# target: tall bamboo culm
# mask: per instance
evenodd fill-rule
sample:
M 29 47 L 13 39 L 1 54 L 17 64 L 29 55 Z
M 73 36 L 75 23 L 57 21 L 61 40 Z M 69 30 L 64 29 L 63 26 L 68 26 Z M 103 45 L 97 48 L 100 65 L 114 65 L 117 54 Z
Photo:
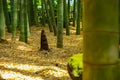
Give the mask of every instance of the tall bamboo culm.
M 84 66 L 83 71 L 83 80 L 120 80 L 115 76 L 118 74 L 116 68 L 116 67 L 118 64 L 118 44 L 119 40 L 118 33 L 118 0 L 84 0 L 83 5 L 84 5 L 83 10 L 83 29 L 84 49 L 83 62 Z

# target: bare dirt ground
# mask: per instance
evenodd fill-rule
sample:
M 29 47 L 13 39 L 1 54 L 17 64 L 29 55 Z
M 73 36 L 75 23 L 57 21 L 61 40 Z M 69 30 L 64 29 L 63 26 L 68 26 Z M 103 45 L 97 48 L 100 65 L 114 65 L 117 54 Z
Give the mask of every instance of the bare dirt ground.
M 56 48 L 56 36 L 53 36 L 53 33 L 50 33 L 48 29 L 49 28 L 44 28 L 46 33 L 49 46 L 49 47 L 51 50 L 50 52 L 44 51 L 39 51 L 40 41 L 40 36 L 41 28 L 39 27 L 32 27 L 31 30 L 31 36 L 29 37 L 28 44 L 18 41 L 19 35 L 18 33 L 16 42 L 11 40 L 11 35 L 10 33 L 6 33 L 6 38 L 7 42 L 0 43 L 0 74 L 3 79 L 8 80 L 71 80 L 68 74 L 66 64 L 67 64 L 67 60 L 73 55 L 77 53 L 81 53 L 82 51 L 82 35 L 75 35 L 75 28 L 73 27 L 71 27 L 71 34 L 70 36 L 66 36 L 64 30 L 64 38 L 63 43 L 64 41 L 64 47 L 60 49 L 61 48 Z

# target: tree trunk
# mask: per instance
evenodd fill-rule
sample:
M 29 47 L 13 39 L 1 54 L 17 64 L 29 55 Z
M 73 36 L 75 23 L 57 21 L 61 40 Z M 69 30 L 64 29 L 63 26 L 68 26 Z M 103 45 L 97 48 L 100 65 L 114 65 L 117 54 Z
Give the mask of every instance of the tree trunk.
M 44 0 L 45 7 L 47 15 L 49 28 L 50 32 L 53 32 L 53 28 L 51 19 L 48 7 L 47 0 Z
M 27 38 L 31 35 L 30 32 L 30 26 L 29 17 L 30 19 L 29 14 L 29 0 L 27 0 L 26 3 L 26 15 L 27 27 Z
M 119 59 L 120 57 L 120 0 L 119 1 Z
M 119 46 L 120 44 L 120 0 L 119 1 Z M 120 52 L 119 55 L 120 57 Z
M 66 0 L 64 0 L 64 18 L 65 22 L 64 20 L 65 23 L 64 23 L 66 30 L 66 35 L 70 35 L 69 25 L 68 14 L 68 7 L 66 3 Z
M 35 24 L 35 19 L 33 6 L 33 0 L 29 0 L 28 3 L 29 4 L 28 7 L 28 15 L 30 27 L 31 26 Z
M 76 0 L 74 0 L 74 4 L 73 15 L 73 26 L 75 26 L 76 18 Z
M 7 28 L 8 32 L 12 33 L 10 32 L 12 32 L 11 29 L 10 24 L 11 26 L 9 14 L 8 11 L 8 9 L 7 0 L 3 0 L 3 4 L 4 8 L 3 6 L 4 10 L 5 17 L 5 21 Z
M 17 1 L 18 0 L 13 0 L 12 11 L 13 14 L 12 19 L 13 20 L 12 23 L 12 38 L 13 40 L 16 39 L 16 32 L 18 17 L 17 19 L 18 11 L 17 12 L 18 7 L 17 4 L 18 6 Z
M 83 31 L 84 47 L 83 64 L 84 64 L 83 71 L 83 80 L 120 80 L 115 78 L 115 77 L 117 74 L 117 72 L 115 72 L 115 67 L 117 66 L 118 58 L 118 42 L 119 38 L 118 33 L 118 0 L 84 0 L 83 20 L 84 24 Z
M 70 0 L 68 0 L 68 21 L 70 17 Z
M 53 28 L 54 32 L 54 36 L 58 35 L 57 34 L 57 29 L 55 20 L 55 16 L 53 7 L 52 0 L 48 0 L 48 1 L 50 8 L 50 13 L 51 15 Z
M 58 30 L 57 35 L 57 48 L 62 48 L 63 46 L 63 0 L 58 0 L 58 15 L 56 16 L 58 16 L 57 20 L 58 18 L 57 22 L 58 20 L 57 25 L 57 32 Z
M 29 17 L 28 17 L 28 12 L 27 12 L 27 37 L 29 37 L 31 34 L 30 33 Z M 28 5 L 28 2 L 27 2 L 27 5 Z M 29 1 L 29 0 L 26 0 Z M 29 9 L 27 8 L 27 9 Z M 27 11 L 29 11 L 27 10 Z
M 12 29 L 13 17 L 13 8 L 14 0 L 10 0 L 10 7 L 11 5 L 10 11 L 11 23 L 11 29 Z
M 20 12 L 21 0 L 18 0 L 18 5 L 17 16 L 18 20 L 17 18 L 17 28 L 20 29 L 20 19 L 21 15 L 20 17 Z
M 25 35 L 24 33 L 25 37 L 25 41 L 27 44 L 28 40 L 28 25 L 27 27 L 28 23 L 28 20 L 27 22 L 28 19 L 27 20 L 28 17 L 27 7 L 28 5 L 27 4 L 28 0 L 24 0 L 24 9 L 25 7 L 24 11 L 25 9 L 24 14 L 24 29 Z
M 76 25 L 77 23 L 76 30 L 76 35 L 80 35 L 80 26 L 81 14 L 81 0 L 77 0 L 77 18 Z
M 34 0 L 34 8 L 33 6 L 34 12 L 35 24 L 37 27 L 38 25 L 38 21 L 37 8 L 37 2 L 36 1 L 38 0 Z
M 42 26 L 45 27 L 45 9 L 44 0 L 41 0 L 42 8 Z
M 5 39 L 5 21 L 3 8 L 3 0 L 0 0 L 0 40 L 3 39 Z
M 21 24 L 20 31 L 20 36 L 19 40 L 27 43 L 27 38 L 28 36 L 27 29 L 28 31 L 27 27 L 27 23 L 28 25 L 27 20 L 28 20 L 27 17 L 28 19 L 27 15 L 28 17 L 27 12 L 27 0 L 21 0 L 21 22 L 20 20 Z

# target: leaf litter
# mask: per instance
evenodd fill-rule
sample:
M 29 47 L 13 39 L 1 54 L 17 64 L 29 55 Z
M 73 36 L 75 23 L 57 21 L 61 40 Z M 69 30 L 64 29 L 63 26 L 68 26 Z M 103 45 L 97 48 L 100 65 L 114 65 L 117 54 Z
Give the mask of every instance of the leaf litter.
M 39 27 L 33 27 L 35 26 L 31 27 L 31 35 L 28 40 L 28 44 L 19 41 L 19 34 L 17 34 L 17 38 L 16 41 L 12 41 L 11 39 L 12 35 L 9 33 L 6 34 L 6 38 L 7 42 L 1 42 L 0 45 L 0 80 L 4 79 L 7 80 L 71 80 L 69 76 L 67 70 L 67 66 L 66 68 L 68 58 L 77 53 L 81 53 L 83 49 L 82 48 L 82 35 L 75 35 L 75 27 L 72 27 L 71 30 L 71 34 L 70 36 L 66 36 L 65 33 L 65 29 L 64 32 L 64 37 L 63 41 L 64 45 L 63 48 L 56 48 L 56 36 L 52 36 L 55 34 L 49 32 L 49 30 L 46 26 L 44 29 L 46 33 L 47 38 L 49 47 L 51 50 L 50 52 L 44 51 L 39 51 L 40 47 L 40 38 L 41 28 Z

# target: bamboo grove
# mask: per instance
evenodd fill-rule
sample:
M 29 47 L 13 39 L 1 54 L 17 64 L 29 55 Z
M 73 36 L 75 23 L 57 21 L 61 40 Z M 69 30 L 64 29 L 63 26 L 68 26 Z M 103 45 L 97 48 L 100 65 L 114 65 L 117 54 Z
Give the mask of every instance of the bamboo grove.
M 63 48 L 63 29 L 67 30 L 65 31 L 67 36 L 70 36 L 70 29 L 71 23 L 72 21 L 72 26 L 76 27 L 76 35 L 80 35 L 81 27 L 82 27 L 83 33 L 83 76 L 82 74 L 83 80 L 119 80 L 120 72 L 120 61 L 119 46 L 120 38 L 119 40 L 120 27 L 119 29 L 120 19 L 119 0 L 0 0 L 0 41 L 4 39 L 5 39 L 6 33 L 7 32 L 11 33 L 12 35 L 11 39 L 15 42 L 17 35 L 17 31 L 20 31 L 19 40 L 27 43 L 30 35 L 31 28 L 32 26 L 41 27 L 44 29 L 48 23 L 49 31 L 53 33 L 57 40 L 56 41 L 57 48 Z M 83 26 L 81 26 L 80 22 L 81 24 L 82 22 Z
M 73 22 L 73 26 L 77 27 L 76 28 L 76 34 L 79 35 L 80 33 L 80 24 L 81 14 L 78 13 L 81 13 L 81 2 L 78 0 L 62 0 L 62 2 L 59 2 L 59 0 L 1 0 L 0 3 L 1 12 L 0 13 L 1 18 L 0 23 L 0 39 L 5 39 L 6 31 L 12 34 L 12 40 L 16 40 L 17 31 L 21 32 L 20 33 L 19 40 L 27 43 L 28 41 L 28 37 L 30 36 L 31 26 L 38 26 L 45 27 L 46 24 L 50 25 L 49 26 L 49 30 L 54 33 L 54 36 L 57 36 L 57 47 L 63 47 L 63 37 L 62 39 L 63 33 L 63 26 L 66 30 L 66 35 L 70 36 L 70 22 Z

